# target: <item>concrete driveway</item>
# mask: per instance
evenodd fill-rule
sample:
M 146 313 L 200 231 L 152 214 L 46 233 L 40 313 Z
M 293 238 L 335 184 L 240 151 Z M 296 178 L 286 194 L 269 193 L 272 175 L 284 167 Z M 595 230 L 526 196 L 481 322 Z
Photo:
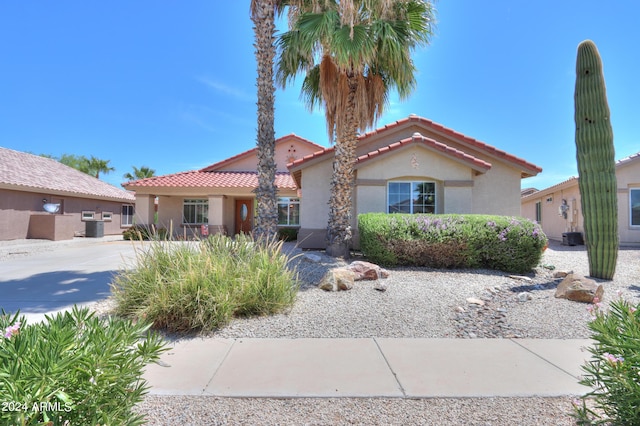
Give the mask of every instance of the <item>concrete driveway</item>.
M 27 240 L 0 242 L 0 308 L 12 313 L 18 311 L 26 317 L 29 323 L 43 320 L 45 315 L 67 310 L 74 305 L 88 306 L 109 296 L 112 277 L 119 271 L 134 264 L 137 249 L 141 247 L 140 242 L 123 241 L 121 236 L 100 238 L 76 238 L 72 240 L 55 242 L 39 240 Z

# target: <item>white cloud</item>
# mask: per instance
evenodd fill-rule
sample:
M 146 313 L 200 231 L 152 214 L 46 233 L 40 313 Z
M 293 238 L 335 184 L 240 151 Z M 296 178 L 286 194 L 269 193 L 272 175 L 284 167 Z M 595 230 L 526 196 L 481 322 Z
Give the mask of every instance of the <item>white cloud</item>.
M 232 86 L 204 77 L 200 77 L 196 79 L 211 89 L 215 91 L 231 97 L 237 100 L 244 101 L 255 101 L 255 94 L 249 94 L 242 90 Z
M 250 114 L 240 115 L 218 110 L 207 106 L 192 104 L 182 105 L 180 114 L 183 120 L 194 124 L 210 132 L 219 132 L 228 130 L 230 124 L 246 127 L 255 127 L 256 123 L 252 120 L 249 120 L 248 117 L 254 117 Z

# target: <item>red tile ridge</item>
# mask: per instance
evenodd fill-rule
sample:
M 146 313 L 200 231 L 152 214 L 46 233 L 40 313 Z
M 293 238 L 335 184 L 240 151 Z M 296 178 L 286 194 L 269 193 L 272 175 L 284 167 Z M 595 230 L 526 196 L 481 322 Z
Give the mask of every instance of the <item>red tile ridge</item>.
M 205 172 L 215 170 L 232 163 L 239 159 L 247 156 L 256 152 L 258 147 L 255 147 L 240 153 L 233 156 L 210 165 L 204 168 L 199 170 Z M 285 140 L 293 137 L 301 141 L 317 147 L 317 148 L 322 149 L 323 147 L 307 139 L 303 138 L 299 136 L 294 133 L 290 133 L 275 140 L 275 144 L 281 143 Z
M 421 123 L 433 129 L 449 135 L 455 138 L 470 144 L 475 147 L 498 157 L 517 164 L 524 168 L 537 173 L 541 172 L 542 168 L 521 158 L 508 153 L 493 146 L 463 134 L 436 122 L 414 114 L 410 114 L 409 116 L 401 119 L 369 132 L 360 135 L 358 139 L 363 139 L 383 132 L 406 123 L 411 122 Z
M 449 156 L 457 158 L 467 163 L 472 164 L 474 168 L 486 171 L 492 167 L 491 163 L 482 160 L 460 150 L 454 148 L 430 138 L 424 136 L 416 132 L 412 137 L 406 138 L 363 155 L 357 158 L 357 163 L 361 163 L 376 157 L 387 153 L 412 143 L 420 143 L 437 150 Z

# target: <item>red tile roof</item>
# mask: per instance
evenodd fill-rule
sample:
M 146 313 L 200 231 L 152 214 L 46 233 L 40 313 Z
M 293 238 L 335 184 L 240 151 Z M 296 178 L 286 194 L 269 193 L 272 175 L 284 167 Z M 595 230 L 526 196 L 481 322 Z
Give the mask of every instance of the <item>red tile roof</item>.
M 504 159 L 536 174 L 541 172 L 542 168 L 510 154 L 495 147 L 465 135 L 450 128 L 448 128 L 440 124 L 414 114 L 411 114 L 409 117 L 402 119 L 378 129 L 366 133 L 360 136 L 360 139 L 363 139 L 374 134 L 377 134 L 402 125 L 408 123 L 414 122 L 419 123 L 429 128 L 434 131 L 442 133 L 464 142 L 474 147 L 497 157 Z
M 256 188 L 258 185 L 258 176 L 257 172 L 240 172 L 224 171 L 222 172 L 198 170 L 147 178 L 122 184 L 125 188 L 133 190 L 143 187 L 165 187 L 204 188 Z M 275 183 L 278 188 L 287 189 L 298 189 L 289 173 L 285 172 L 276 173 Z
M 130 193 L 63 164 L 55 160 L 48 158 L 0 147 L 0 187 L 17 191 L 40 192 L 46 192 L 88 198 L 104 199 L 131 202 L 135 200 L 134 194 Z
M 431 149 L 439 151 L 449 157 L 465 162 L 474 169 L 485 172 L 492 167 L 491 163 L 484 161 L 473 156 L 442 143 L 426 137 L 416 132 L 412 137 L 407 138 L 361 156 L 357 160 L 357 164 L 364 162 L 411 144 L 421 144 Z
M 542 168 L 487 144 L 467 136 L 432 121 L 412 114 L 408 117 L 386 125 L 377 129 L 363 134 L 358 137 L 360 141 L 377 134 L 381 134 L 398 127 L 402 125 L 409 125 L 412 123 L 418 123 L 436 132 L 442 133 L 483 152 L 511 163 L 521 168 L 528 175 L 534 175 L 541 172 Z M 331 147 L 306 156 L 293 162 L 288 164 L 289 168 L 295 168 L 314 159 L 321 157 L 335 150 Z M 463 152 L 458 150 L 461 153 L 468 155 Z M 447 145 L 438 142 L 444 146 Z
M 248 156 L 254 156 L 258 148 L 253 148 L 233 156 L 226 159 L 210 165 L 199 170 L 205 172 L 214 171 L 219 169 L 240 159 L 244 158 Z M 285 142 L 290 139 L 294 138 L 300 141 L 310 144 L 310 145 L 318 147 L 318 149 L 322 149 L 323 147 L 311 141 L 301 137 L 293 133 L 292 133 L 279 138 L 275 140 L 276 145 L 280 143 Z

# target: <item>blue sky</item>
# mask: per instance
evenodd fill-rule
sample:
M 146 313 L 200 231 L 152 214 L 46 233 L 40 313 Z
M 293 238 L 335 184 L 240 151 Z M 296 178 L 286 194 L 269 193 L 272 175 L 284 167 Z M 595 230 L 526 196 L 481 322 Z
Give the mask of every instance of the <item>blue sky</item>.
M 0 146 L 37 154 L 94 156 L 108 160 L 117 170 L 100 178 L 119 187 L 123 174 L 143 165 L 154 169 L 160 175 L 201 168 L 255 146 L 256 108 L 253 32 L 248 11 L 249 1 L 191 0 L 171 2 L 113 0 L 108 2 L 30 0 L 0 1 Z M 523 180 L 522 186 L 542 189 L 576 175 L 573 111 L 576 49 L 581 40 L 593 39 L 603 59 L 617 160 L 640 151 L 639 85 L 640 3 L 636 0 L 536 0 L 440 0 L 436 3 L 438 24 L 431 45 L 414 53 L 419 87 L 403 104 L 394 99 L 379 126 L 415 113 L 532 162 L 545 170 L 537 177 Z M 276 94 L 276 137 L 293 133 L 328 146 L 323 111 L 309 113 L 299 100 L 299 87 L 293 86 Z

